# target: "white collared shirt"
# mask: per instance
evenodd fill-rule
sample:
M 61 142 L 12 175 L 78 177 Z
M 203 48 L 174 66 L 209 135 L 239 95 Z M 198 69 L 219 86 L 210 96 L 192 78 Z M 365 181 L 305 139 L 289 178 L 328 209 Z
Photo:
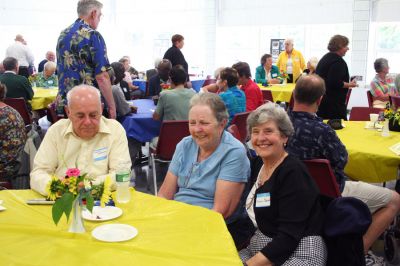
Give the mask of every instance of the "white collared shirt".
M 22 66 L 27 67 L 34 64 L 34 57 L 31 51 L 28 47 L 28 46 L 18 41 L 15 41 L 15 43 L 9 46 L 6 51 L 6 57 L 13 57 L 17 59 L 19 66 Z

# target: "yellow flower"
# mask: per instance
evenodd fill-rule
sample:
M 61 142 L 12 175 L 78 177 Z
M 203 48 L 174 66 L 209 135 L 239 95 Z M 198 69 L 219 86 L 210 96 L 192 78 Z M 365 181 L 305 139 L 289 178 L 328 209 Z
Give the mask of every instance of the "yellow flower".
M 50 181 L 48 182 L 46 186 L 46 190 L 48 197 L 48 199 L 52 200 L 56 200 L 58 191 L 57 190 L 56 186 L 59 181 L 58 177 L 54 176 L 52 176 Z
M 105 207 L 105 204 L 109 201 L 111 194 L 111 189 L 110 191 L 111 184 L 111 180 L 110 176 L 107 176 L 104 181 L 103 189 L 103 193 L 102 193 L 100 201 L 101 207 Z

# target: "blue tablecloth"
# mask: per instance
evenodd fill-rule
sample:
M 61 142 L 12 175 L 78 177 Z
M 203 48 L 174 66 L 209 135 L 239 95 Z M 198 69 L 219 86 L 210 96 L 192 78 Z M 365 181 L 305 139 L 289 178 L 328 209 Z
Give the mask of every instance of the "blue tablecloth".
M 159 135 L 161 123 L 160 121 L 156 121 L 152 119 L 153 112 L 156 108 L 152 99 L 137 99 L 139 100 L 128 101 L 134 104 L 133 105 L 138 107 L 137 114 L 131 114 L 123 118 L 122 124 L 126 131 L 128 137 L 133 138 L 140 142 L 149 142 L 153 138 Z
M 193 89 L 197 92 L 199 92 L 200 88 L 201 88 L 205 81 L 204 79 L 199 79 L 201 80 L 191 80 L 192 85 Z
M 140 90 L 144 92 L 145 94 L 146 92 L 146 80 L 136 79 L 132 81 L 133 85 L 138 86 Z

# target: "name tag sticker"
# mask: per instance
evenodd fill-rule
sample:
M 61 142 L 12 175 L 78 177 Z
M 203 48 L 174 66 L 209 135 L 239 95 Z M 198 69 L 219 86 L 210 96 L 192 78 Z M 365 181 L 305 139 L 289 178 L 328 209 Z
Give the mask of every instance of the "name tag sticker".
M 270 193 L 260 193 L 256 195 L 256 203 L 255 207 L 269 207 L 271 205 L 270 198 Z
M 277 75 L 278 74 L 274 73 L 272 75 L 273 78 L 277 77 Z
M 53 80 L 50 80 L 49 79 L 48 84 L 53 84 Z
M 99 161 L 107 159 L 107 147 L 102 148 L 96 149 L 93 152 L 93 160 L 95 161 Z

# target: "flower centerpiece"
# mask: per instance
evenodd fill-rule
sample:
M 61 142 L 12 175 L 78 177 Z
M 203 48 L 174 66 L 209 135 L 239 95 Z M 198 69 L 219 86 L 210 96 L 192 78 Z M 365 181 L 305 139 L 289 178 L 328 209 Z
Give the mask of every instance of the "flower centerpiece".
M 389 120 L 389 130 L 394 131 L 400 131 L 400 109 L 399 107 L 396 111 L 388 106 L 387 106 L 384 111 L 384 118 Z
M 33 74 L 28 77 L 28 81 L 29 81 L 32 87 L 36 87 L 36 83 L 38 79 L 38 75 L 39 74 L 35 73 Z
M 283 83 L 286 83 L 288 76 L 287 71 L 286 73 L 283 69 L 282 71 L 281 69 L 280 74 L 278 78 L 280 78 L 282 81 L 283 79 Z
M 99 199 L 102 207 L 110 200 L 111 194 L 110 190 L 111 180 L 108 175 L 103 183 L 96 185 L 92 184 L 93 179 L 84 174 L 81 175 L 80 170 L 76 168 L 69 168 L 66 173 L 65 177 L 61 179 L 53 175 L 47 186 L 48 200 L 56 200 L 52 208 L 52 217 L 55 224 L 57 225 L 64 213 L 68 221 L 71 211 L 73 211 L 73 219 L 68 232 L 85 232 L 81 215 L 81 208 L 85 202 L 87 208 L 91 213 L 93 208 L 95 199 Z
M 171 89 L 171 87 L 169 83 L 164 83 L 163 81 L 160 85 L 162 90 L 167 90 Z

